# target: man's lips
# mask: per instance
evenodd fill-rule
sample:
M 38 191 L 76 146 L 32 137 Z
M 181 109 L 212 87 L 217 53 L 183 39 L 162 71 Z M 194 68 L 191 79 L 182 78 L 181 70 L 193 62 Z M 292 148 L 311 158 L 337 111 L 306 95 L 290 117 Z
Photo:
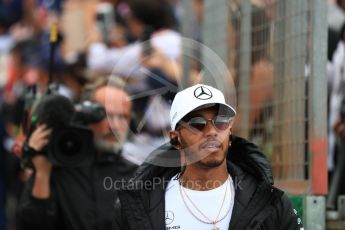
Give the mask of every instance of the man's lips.
M 207 141 L 202 144 L 201 143 L 200 149 L 206 150 L 212 152 L 220 150 L 222 147 L 222 146 L 221 142 L 214 140 L 212 141 Z
M 102 135 L 102 138 L 105 140 L 112 141 L 116 141 L 117 140 L 114 134 L 112 133 L 107 133 L 109 134 Z

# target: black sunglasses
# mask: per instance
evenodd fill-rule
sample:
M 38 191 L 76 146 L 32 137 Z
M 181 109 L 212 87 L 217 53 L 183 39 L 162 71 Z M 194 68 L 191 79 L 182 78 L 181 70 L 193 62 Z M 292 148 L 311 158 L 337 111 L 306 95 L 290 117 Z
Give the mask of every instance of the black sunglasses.
M 206 119 L 203 117 L 194 117 L 188 120 L 189 121 L 184 121 L 180 122 L 183 127 L 185 123 L 191 130 L 202 132 L 207 125 L 208 121 L 210 121 L 215 128 L 219 131 L 223 131 L 227 129 L 230 125 L 232 118 L 233 117 L 219 115 L 217 116 L 216 116 L 212 119 Z

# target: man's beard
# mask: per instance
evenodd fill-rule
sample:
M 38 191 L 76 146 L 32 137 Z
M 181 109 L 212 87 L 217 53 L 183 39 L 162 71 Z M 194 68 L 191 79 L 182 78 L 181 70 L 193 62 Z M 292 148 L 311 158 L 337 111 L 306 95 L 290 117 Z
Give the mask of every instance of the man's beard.
M 200 153 L 202 150 L 200 148 L 194 152 L 193 152 L 188 144 L 182 139 L 180 144 L 181 148 L 185 153 L 186 161 L 187 164 L 193 164 L 195 163 L 199 165 L 204 168 L 215 168 L 221 166 L 226 159 L 227 155 L 227 149 L 224 150 L 224 154 L 222 158 L 223 159 L 213 159 L 207 160 L 208 156 L 212 154 L 213 153 L 204 154 L 200 154 Z M 207 141 L 214 140 L 214 139 L 211 138 L 211 139 Z
M 196 162 L 204 168 L 214 168 L 218 167 L 222 165 L 226 158 L 225 157 L 220 160 L 212 160 L 204 162 L 203 160 L 202 160 L 198 162 Z
M 110 153 L 119 154 L 121 150 L 126 139 L 127 133 L 123 135 L 121 135 L 117 132 L 113 132 L 115 133 L 108 133 L 101 136 L 94 136 L 94 144 L 97 151 L 101 153 Z M 115 136 L 117 140 L 115 141 L 106 140 L 104 137 L 109 135 L 113 135 Z
M 188 147 L 184 149 L 185 155 L 186 153 L 187 163 L 190 164 L 197 164 L 204 168 L 213 168 L 218 167 L 221 165 L 222 165 L 226 158 L 226 155 L 223 156 L 222 159 L 213 159 L 207 160 L 208 155 L 198 155 L 190 151 L 190 150 Z

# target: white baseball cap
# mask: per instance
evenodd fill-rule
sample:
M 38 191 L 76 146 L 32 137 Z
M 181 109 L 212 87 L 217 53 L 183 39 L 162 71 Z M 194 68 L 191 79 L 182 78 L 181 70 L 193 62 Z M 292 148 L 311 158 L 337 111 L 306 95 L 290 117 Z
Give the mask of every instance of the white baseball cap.
M 204 106 L 216 104 L 220 105 L 225 108 L 231 117 L 235 116 L 236 112 L 234 108 L 226 103 L 224 95 L 221 91 L 213 87 L 206 85 L 200 84 L 192 86 L 181 91 L 177 93 L 172 103 L 170 111 L 170 115 L 171 129 L 175 130 L 177 123 L 185 116 L 189 113 L 202 106 Z

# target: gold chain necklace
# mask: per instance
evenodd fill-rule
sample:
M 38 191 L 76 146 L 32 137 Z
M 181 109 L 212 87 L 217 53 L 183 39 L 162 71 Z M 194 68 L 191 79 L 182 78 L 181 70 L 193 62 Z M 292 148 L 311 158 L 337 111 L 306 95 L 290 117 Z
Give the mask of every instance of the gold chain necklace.
M 213 221 L 202 212 L 195 204 L 187 194 L 179 178 L 179 188 L 182 199 L 186 207 L 191 214 L 199 221 L 206 224 L 210 224 L 214 226 L 213 230 L 219 230 L 219 228 L 215 225 L 218 223 L 222 221 L 229 213 L 231 209 L 232 205 L 232 199 L 231 197 L 231 202 L 228 209 L 223 217 L 219 218 L 219 216 L 224 205 L 227 193 L 228 188 L 230 183 L 230 176 L 227 180 L 226 188 L 222 202 L 221 206 L 218 212 L 217 217 Z M 208 221 L 203 220 L 201 219 L 195 214 L 193 212 L 185 200 L 185 197 L 189 200 L 192 205 L 204 218 L 208 220 Z

